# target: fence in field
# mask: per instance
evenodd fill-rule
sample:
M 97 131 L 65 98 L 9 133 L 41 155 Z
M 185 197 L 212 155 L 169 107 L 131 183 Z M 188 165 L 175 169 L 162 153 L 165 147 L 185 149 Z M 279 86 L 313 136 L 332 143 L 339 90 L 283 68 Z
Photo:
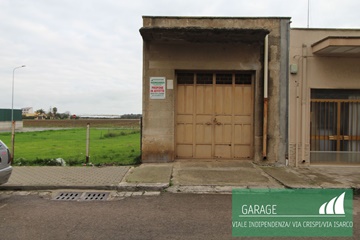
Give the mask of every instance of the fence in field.
M 138 162 L 140 158 L 140 120 L 102 119 L 77 119 L 75 120 L 24 120 L 24 130 L 16 131 L 15 136 L 14 165 L 81 165 L 85 164 L 96 165 L 121 165 L 134 164 Z M 1 132 L 0 139 L 4 141 L 11 150 L 11 132 Z

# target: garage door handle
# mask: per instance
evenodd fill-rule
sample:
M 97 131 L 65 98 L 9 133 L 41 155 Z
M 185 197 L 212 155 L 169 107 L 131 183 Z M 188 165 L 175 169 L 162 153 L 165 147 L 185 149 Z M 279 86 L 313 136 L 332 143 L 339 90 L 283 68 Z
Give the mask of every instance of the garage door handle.
M 207 122 L 206 125 L 211 125 L 211 123 L 209 122 Z

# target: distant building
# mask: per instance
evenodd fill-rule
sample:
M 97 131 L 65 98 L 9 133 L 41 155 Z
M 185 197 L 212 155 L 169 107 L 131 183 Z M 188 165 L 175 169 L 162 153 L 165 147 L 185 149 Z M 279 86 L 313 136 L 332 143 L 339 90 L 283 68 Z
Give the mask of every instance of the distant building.
M 34 114 L 33 107 L 25 107 L 27 108 L 22 108 L 22 114 L 25 115 L 30 114 Z

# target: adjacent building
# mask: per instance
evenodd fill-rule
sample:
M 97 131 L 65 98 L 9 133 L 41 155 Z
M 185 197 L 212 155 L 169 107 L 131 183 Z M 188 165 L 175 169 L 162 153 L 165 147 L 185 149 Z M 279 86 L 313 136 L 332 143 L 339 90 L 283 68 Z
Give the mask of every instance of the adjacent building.
M 360 158 L 360 39 L 360 29 L 291 29 L 290 44 L 289 109 L 289 159 L 292 166 L 299 166 L 313 164 L 360 164 Z

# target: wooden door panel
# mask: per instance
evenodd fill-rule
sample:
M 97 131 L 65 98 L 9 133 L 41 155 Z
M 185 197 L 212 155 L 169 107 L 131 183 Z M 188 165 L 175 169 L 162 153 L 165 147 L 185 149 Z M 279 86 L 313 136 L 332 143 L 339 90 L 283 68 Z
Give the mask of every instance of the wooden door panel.
M 177 134 L 177 143 L 181 143 L 192 144 L 193 140 L 193 125 L 191 124 L 183 124 L 179 123 L 181 124 L 177 124 L 177 130 L 176 128 Z
M 253 102 L 252 91 L 251 85 L 247 86 L 235 86 L 235 94 L 236 98 L 234 100 L 234 115 L 245 115 L 252 116 L 253 109 L 252 102 Z
M 207 144 L 211 145 L 212 143 L 212 130 L 211 126 L 203 124 L 197 124 L 196 129 L 196 137 L 195 135 L 196 142 L 194 143 L 199 144 Z
M 221 79 L 211 82 L 196 84 L 194 79 L 194 84 L 186 84 L 177 86 L 176 144 L 177 158 L 183 158 L 251 158 L 253 153 L 253 92 L 251 84 L 242 83 L 238 84 L 235 80 L 234 74 L 229 79 L 229 74 L 225 74 Z
M 193 114 L 193 109 L 194 105 L 193 103 L 194 87 L 190 85 L 179 85 L 177 89 L 177 113 L 180 114 Z
M 224 124 L 220 125 L 216 125 L 215 128 L 215 144 L 231 144 L 232 140 L 232 128 L 231 124 L 225 125 L 227 124 Z
M 252 125 L 242 124 L 238 124 L 240 125 L 235 125 L 234 138 L 234 143 L 237 144 L 251 144 L 252 140 Z
M 213 128 L 212 124 L 213 108 L 213 89 L 212 85 L 196 85 L 196 112 L 195 123 L 196 127 L 195 132 L 195 158 L 212 158 Z
M 227 158 L 227 159 L 231 158 L 231 146 L 227 145 L 215 145 L 215 158 Z
M 237 158 L 243 158 L 250 159 L 252 155 L 252 150 L 251 146 L 247 145 L 236 145 L 235 143 L 234 150 L 234 157 Z
M 218 85 L 220 86 L 216 86 L 215 103 L 215 115 L 231 115 L 232 113 L 232 109 L 233 99 L 232 94 L 232 85 Z
M 191 145 L 177 144 L 177 150 L 176 148 L 177 153 L 177 157 L 180 158 L 189 158 L 193 157 L 193 146 Z
M 212 115 L 213 113 L 213 90 L 212 85 L 197 85 L 196 88 L 196 114 L 208 114 Z
M 253 117 L 249 116 L 243 115 L 245 116 L 234 116 L 234 124 L 247 124 L 252 125 L 252 118 Z
M 195 150 L 195 158 L 212 158 L 212 145 L 196 145 Z

